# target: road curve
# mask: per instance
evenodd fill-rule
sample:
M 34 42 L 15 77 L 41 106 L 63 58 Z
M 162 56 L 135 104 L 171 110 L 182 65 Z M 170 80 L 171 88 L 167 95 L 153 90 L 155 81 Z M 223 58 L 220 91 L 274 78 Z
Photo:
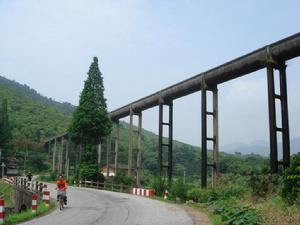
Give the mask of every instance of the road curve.
M 21 224 L 24 225 L 57 225 L 61 224 L 66 225 L 193 225 L 194 223 L 192 218 L 182 209 L 174 205 L 147 198 L 122 193 L 118 193 L 84 188 L 77 188 L 69 187 L 67 195 L 68 195 L 68 205 L 61 211 L 58 209 L 48 215 Z M 50 186 L 51 196 L 54 197 L 56 193 L 52 184 Z

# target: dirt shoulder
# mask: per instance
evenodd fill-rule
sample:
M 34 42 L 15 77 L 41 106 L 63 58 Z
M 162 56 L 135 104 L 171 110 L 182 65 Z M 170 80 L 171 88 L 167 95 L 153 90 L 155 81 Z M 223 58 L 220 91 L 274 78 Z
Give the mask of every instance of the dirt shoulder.
M 200 211 L 185 204 L 180 206 L 181 207 L 193 218 L 194 222 L 195 225 L 213 225 L 206 214 Z

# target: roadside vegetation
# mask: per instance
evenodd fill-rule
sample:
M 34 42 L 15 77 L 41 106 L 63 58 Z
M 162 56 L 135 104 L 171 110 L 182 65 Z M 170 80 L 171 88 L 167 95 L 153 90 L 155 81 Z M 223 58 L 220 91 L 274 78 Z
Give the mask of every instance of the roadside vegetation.
M 12 203 L 10 197 L 11 189 L 12 191 L 11 185 L 7 184 L 0 180 L 0 198 L 5 200 L 5 204 L 7 207 L 11 207 L 12 205 Z
M 219 184 L 216 188 L 212 188 L 202 189 L 190 183 L 184 183 L 182 179 L 175 179 L 170 185 L 162 179 L 158 178 L 154 178 L 152 187 L 156 190 L 157 194 L 162 197 L 165 189 L 169 190 L 169 194 L 168 199 L 174 202 L 178 202 L 185 203 L 194 208 L 207 213 L 214 224 L 240 225 L 245 224 L 249 225 L 262 224 L 283 225 L 287 224 L 292 225 L 300 225 L 300 153 L 293 156 L 291 167 L 285 171 L 282 175 L 270 175 L 267 170 L 263 170 L 259 173 L 246 176 L 242 176 L 237 174 L 222 174 Z
M 36 217 L 44 215 L 50 212 L 56 208 L 56 203 L 55 205 L 54 201 L 50 201 L 50 203 L 48 207 L 42 202 L 40 202 L 38 203 L 38 207 L 36 213 L 32 213 L 31 209 L 28 209 L 27 211 L 19 213 L 13 214 L 9 214 L 5 219 L 5 223 L 3 224 L 16 224 L 18 223 L 27 221 L 32 219 Z

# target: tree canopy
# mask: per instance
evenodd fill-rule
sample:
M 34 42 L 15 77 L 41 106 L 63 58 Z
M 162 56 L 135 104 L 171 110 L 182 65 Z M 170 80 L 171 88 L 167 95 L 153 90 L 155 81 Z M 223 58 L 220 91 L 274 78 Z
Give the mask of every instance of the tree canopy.
M 72 141 L 85 145 L 89 144 L 94 145 L 99 144 L 101 137 L 108 135 L 111 131 L 112 127 L 112 124 L 108 116 L 106 101 L 104 97 L 104 88 L 102 75 L 99 69 L 98 64 L 98 60 L 95 56 L 88 72 L 88 76 L 84 84 L 83 92 L 82 90 L 80 97 L 79 105 L 73 113 L 73 117 L 71 123 L 69 127 L 69 131 Z

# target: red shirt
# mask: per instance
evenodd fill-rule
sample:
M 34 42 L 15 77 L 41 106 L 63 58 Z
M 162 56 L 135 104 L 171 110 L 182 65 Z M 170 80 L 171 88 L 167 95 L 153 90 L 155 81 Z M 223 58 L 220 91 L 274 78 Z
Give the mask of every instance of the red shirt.
M 65 180 L 58 180 L 57 182 L 56 180 L 56 185 L 58 190 L 65 190 L 67 188 L 67 184 Z

